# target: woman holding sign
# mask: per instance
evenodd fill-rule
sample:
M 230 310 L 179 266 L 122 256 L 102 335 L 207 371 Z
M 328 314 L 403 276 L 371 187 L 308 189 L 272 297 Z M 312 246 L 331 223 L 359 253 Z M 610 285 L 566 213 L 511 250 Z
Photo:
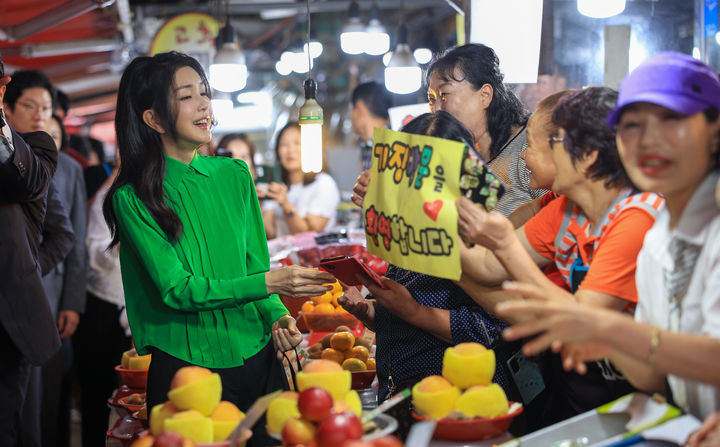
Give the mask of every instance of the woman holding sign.
M 349 291 L 339 301 L 343 306 L 377 333 L 377 372 L 379 383 L 378 397 L 381 402 L 428 376 L 441 373 L 444 351 L 449 347 L 464 342 L 477 342 L 487 346 L 502 344 L 501 334 L 505 324 L 484 310 L 453 281 L 410 271 L 391 265 L 383 281 L 386 290 L 372 284 L 365 284 L 376 300 L 367 300 Z M 447 112 L 438 111 L 434 114 L 421 115 L 406 125 L 402 130 L 408 133 L 437 137 L 472 145 L 474 140 L 471 133 L 460 122 Z M 500 384 L 512 399 L 520 400 L 506 363 L 512 353 L 497 351 L 497 368 L 494 381 Z M 401 423 L 401 435 L 413 421 L 409 412 L 409 407 L 405 406 L 393 413 Z

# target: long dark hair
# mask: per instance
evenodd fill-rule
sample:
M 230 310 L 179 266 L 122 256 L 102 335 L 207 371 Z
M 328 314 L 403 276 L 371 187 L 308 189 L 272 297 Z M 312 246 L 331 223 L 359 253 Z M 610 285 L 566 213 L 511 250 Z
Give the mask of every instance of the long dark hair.
M 170 95 L 176 71 L 183 67 L 189 67 L 195 70 L 201 78 L 207 93 L 210 94 L 209 84 L 201 65 L 192 57 L 176 52 L 158 54 L 152 57 L 136 57 L 126 68 L 119 84 L 115 123 L 120 162 L 119 174 L 109 189 L 103 205 L 103 213 L 113 236 L 110 248 L 119 242 L 117 218 L 112 203 L 114 194 L 124 185 L 132 186 L 134 191 L 171 242 L 177 242 L 182 232 L 182 224 L 179 217 L 167 204 L 163 187 L 165 168 L 163 145 L 160 134 L 145 124 L 142 115 L 147 109 L 153 109 L 160 123 L 172 138 L 177 139 L 178 133 L 175 124 L 176 111 L 171 108 Z
M 277 134 L 275 145 L 275 149 L 276 159 L 281 171 L 281 179 L 288 187 L 291 186 L 289 172 L 282 165 L 279 154 L 279 149 L 280 141 L 282 136 L 288 129 L 295 128 L 300 130 L 300 124 L 296 121 L 289 121 Z M 307 185 L 312 183 L 317 175 L 317 173 L 310 172 L 312 173 L 303 173 L 303 185 Z
M 490 153 L 491 157 L 496 156 L 510 138 L 513 126 L 523 126 L 527 123 L 528 113 L 520 100 L 511 90 L 507 89 L 503 82 L 504 77 L 499 68 L 499 60 L 493 49 L 482 44 L 466 44 L 448 50 L 431 64 L 426 73 L 426 84 L 429 85 L 432 74 L 436 72 L 445 81 L 452 80 L 458 82 L 466 80 L 477 90 L 485 84 L 489 84 L 493 89 L 493 95 L 491 103 L 487 110 L 487 126 L 491 139 Z

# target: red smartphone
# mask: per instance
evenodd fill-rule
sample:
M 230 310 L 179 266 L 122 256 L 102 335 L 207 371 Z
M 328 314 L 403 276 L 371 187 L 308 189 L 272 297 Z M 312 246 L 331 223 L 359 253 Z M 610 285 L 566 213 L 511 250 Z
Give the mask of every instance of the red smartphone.
M 320 269 L 324 270 L 331 274 L 344 283 L 351 286 L 363 285 L 356 279 L 356 274 L 364 275 L 374 282 L 380 287 L 385 288 L 379 276 L 371 269 L 361 261 L 354 257 L 348 256 L 338 256 L 321 260 L 319 265 Z

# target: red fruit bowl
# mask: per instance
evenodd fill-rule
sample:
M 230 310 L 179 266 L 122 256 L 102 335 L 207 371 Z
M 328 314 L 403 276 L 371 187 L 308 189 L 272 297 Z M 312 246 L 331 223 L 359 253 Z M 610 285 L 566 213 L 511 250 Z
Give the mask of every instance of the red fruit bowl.
M 514 418 L 523 412 L 522 404 L 510 402 L 510 409 L 514 410 L 505 415 L 494 418 L 480 418 L 459 420 L 451 419 L 444 419 L 438 420 L 433 438 L 454 441 L 473 441 L 487 439 L 502 435 L 508 430 Z M 414 412 L 411 414 L 416 420 L 425 421 L 430 420 Z
M 126 369 L 121 367 L 123 366 L 119 365 L 114 368 L 120 374 L 121 380 L 127 387 L 135 389 L 145 390 L 146 386 L 148 370 L 146 369 L 141 370 L 135 369 Z
M 129 396 L 126 396 L 119 399 L 118 398 L 118 403 L 123 407 L 127 409 L 130 413 L 133 413 L 138 411 L 145 405 L 141 404 L 137 404 L 127 403 L 127 400 Z
M 376 370 L 368 370 L 364 371 L 351 371 L 351 388 L 354 390 L 365 389 L 370 387 L 376 375 Z
M 347 312 L 320 313 L 312 312 L 314 313 L 300 312 L 305 321 L 307 326 L 310 331 L 325 331 L 332 332 L 339 326 L 343 325 L 348 326 L 352 331 L 359 327 L 360 321 L 354 316 Z

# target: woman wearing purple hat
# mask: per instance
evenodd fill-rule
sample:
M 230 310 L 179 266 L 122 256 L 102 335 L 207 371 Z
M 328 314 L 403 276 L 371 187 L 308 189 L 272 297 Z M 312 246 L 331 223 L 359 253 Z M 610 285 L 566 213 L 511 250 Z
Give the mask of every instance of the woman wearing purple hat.
M 607 117 L 608 125 L 617 128 L 617 142 L 623 165 L 635 185 L 643 190 L 663 194 L 667 203 L 646 237 L 638 258 L 636 279 L 639 299 L 634 321 L 625 315 L 557 301 L 519 301 L 503 303 L 496 308 L 498 314 L 507 317 L 533 316 L 532 320 L 507 329 L 505 336 L 510 340 L 541 333 L 524 346 L 526 354 L 537 353 L 552 345 L 558 350 L 562 341 L 566 368 L 584 372 L 584 361 L 608 357 L 635 386 L 644 391 L 665 393 L 668 381 L 675 403 L 693 415 L 703 418 L 720 409 L 720 259 L 720 207 L 715 198 L 715 189 L 719 179 L 720 83 L 714 70 L 696 59 L 677 53 L 661 53 L 645 61 L 622 82 L 617 106 Z M 546 300 L 548 294 L 564 294 L 561 290 L 543 290 L 530 284 L 508 284 L 505 290 L 539 300 Z

